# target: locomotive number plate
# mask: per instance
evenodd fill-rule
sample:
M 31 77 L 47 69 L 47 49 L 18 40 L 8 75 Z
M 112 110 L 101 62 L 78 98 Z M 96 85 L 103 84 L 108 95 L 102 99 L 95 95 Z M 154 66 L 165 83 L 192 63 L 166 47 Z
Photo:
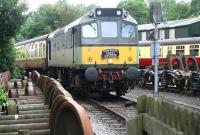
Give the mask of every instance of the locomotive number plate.
M 116 57 L 120 56 L 119 55 L 119 50 L 117 49 L 106 49 L 102 51 L 102 58 Z

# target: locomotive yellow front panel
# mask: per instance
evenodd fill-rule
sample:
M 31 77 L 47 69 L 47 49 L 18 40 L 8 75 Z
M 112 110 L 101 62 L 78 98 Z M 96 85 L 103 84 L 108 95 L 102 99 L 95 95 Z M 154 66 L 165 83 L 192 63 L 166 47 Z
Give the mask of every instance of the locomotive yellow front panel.
M 83 66 L 85 64 L 89 65 L 92 64 L 102 64 L 100 65 L 109 64 L 138 64 L 138 50 L 137 46 L 101 46 L 103 47 L 98 46 L 95 46 L 91 47 L 82 47 L 82 62 Z

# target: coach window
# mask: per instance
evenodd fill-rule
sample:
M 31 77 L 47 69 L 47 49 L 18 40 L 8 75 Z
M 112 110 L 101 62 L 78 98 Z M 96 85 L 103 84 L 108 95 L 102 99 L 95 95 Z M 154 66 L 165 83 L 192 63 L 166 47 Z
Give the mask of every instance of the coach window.
M 199 45 L 190 45 L 190 55 L 193 56 L 198 56 L 199 54 Z
M 39 57 L 42 57 L 42 43 L 39 43 Z
M 122 35 L 122 37 L 130 37 L 130 38 L 134 37 L 135 38 L 136 37 L 135 28 L 133 25 L 125 23 L 122 23 L 121 29 Z
M 183 50 L 185 50 L 185 46 L 176 46 L 176 54 L 183 56 L 185 51 Z
M 86 25 L 82 26 L 82 36 L 85 38 L 92 38 L 97 37 L 97 24 L 95 23 L 87 23 Z
M 38 57 L 38 54 L 37 56 L 38 52 L 37 54 L 38 50 L 38 44 L 36 42 L 35 47 L 35 57 Z
M 46 57 L 46 46 L 43 42 L 43 57 Z
M 102 37 L 117 37 L 118 34 L 117 29 L 117 22 L 113 22 L 109 21 L 107 22 L 101 22 L 101 33 Z
M 34 44 L 32 42 L 31 49 L 31 58 L 34 58 L 34 50 L 35 52 Z

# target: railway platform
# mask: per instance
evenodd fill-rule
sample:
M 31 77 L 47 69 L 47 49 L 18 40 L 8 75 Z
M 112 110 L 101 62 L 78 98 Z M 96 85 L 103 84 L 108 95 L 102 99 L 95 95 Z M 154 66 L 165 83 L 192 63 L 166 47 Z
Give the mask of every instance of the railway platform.
M 158 95 L 156 96 L 159 97 L 161 99 L 162 99 L 174 102 L 174 103 L 181 104 L 185 106 L 190 106 L 194 108 L 196 108 L 200 110 L 200 97 L 198 96 L 190 96 L 179 92 L 179 93 L 175 91 L 159 91 Z M 125 97 L 129 98 L 133 100 L 134 100 L 138 99 L 136 98 L 142 95 L 148 95 L 153 93 L 153 90 L 140 88 L 141 87 L 136 87 L 134 90 L 126 94 Z

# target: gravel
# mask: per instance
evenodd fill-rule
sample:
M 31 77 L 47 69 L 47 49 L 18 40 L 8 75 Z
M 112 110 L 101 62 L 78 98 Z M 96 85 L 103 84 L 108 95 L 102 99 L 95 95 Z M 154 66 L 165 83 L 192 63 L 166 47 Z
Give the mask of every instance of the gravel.
M 116 135 L 116 134 L 115 130 L 110 127 L 105 123 L 104 123 L 100 120 L 99 119 L 95 114 L 88 112 L 90 118 L 90 122 L 91 121 L 94 132 L 96 135 Z
M 93 128 L 94 134 L 95 135 L 123 135 L 125 134 L 121 134 L 114 129 L 109 125 L 101 120 L 98 116 L 97 114 L 93 113 L 92 109 L 93 110 L 94 109 L 93 106 L 88 103 L 82 101 L 78 101 L 80 105 L 82 105 L 87 111 Z
M 180 93 L 164 92 L 159 92 L 158 97 L 161 98 L 168 100 L 177 102 L 181 102 L 185 104 L 191 105 L 195 107 L 200 108 L 200 98 L 198 97 L 193 97 L 185 95 Z M 126 94 L 125 97 L 129 98 L 130 99 L 135 99 L 139 96 L 143 95 L 152 94 L 153 91 L 148 89 L 143 89 L 138 87 L 137 86 L 134 90 Z

